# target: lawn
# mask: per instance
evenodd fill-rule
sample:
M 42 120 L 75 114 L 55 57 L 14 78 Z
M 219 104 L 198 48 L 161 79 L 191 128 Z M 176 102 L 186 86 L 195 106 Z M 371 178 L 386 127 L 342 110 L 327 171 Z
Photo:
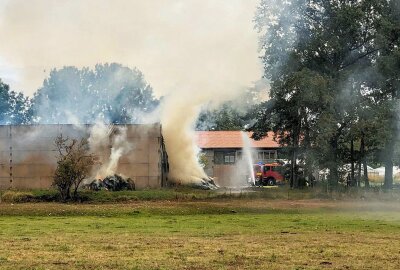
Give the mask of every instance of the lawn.
M 0 269 L 400 269 L 400 202 L 312 200 L 273 200 L 262 198 L 249 199 L 226 198 L 224 199 L 183 201 L 175 200 L 141 201 L 109 204 L 7 203 L 0 204 Z

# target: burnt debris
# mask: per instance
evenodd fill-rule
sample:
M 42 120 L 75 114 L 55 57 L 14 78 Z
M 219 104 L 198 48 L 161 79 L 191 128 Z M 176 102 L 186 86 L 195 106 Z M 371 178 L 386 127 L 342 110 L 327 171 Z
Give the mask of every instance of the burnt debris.
M 130 178 L 124 178 L 120 175 L 114 174 L 115 175 L 105 177 L 103 180 L 97 179 L 94 180 L 85 186 L 87 189 L 97 191 L 102 190 L 116 191 L 127 190 L 135 190 L 135 185 L 134 181 Z

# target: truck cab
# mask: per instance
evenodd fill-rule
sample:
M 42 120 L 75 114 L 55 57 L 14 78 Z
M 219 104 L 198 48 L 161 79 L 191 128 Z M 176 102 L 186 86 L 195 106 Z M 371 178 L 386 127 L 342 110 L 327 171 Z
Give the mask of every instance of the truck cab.
M 279 184 L 283 184 L 285 179 L 284 174 L 284 168 L 280 163 L 274 162 L 275 163 L 257 164 L 253 165 L 254 170 L 254 174 L 256 182 L 256 185 L 265 186 L 273 186 Z

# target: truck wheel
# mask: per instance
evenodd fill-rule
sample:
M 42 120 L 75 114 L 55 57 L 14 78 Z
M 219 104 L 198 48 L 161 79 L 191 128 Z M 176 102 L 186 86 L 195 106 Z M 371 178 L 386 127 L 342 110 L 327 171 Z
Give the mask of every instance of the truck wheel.
M 275 184 L 275 179 L 273 178 L 268 178 L 267 181 L 267 185 L 270 186 L 274 186 Z

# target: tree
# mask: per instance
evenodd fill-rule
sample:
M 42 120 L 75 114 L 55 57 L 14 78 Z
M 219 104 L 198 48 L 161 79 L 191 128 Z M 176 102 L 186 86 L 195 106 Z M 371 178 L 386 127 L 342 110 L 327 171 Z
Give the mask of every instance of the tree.
M 384 187 L 388 189 L 392 188 L 393 182 L 393 165 L 395 144 L 398 138 L 399 126 L 400 84 L 400 5 L 399 1 L 391 0 L 385 6 L 385 15 L 379 25 L 377 42 L 380 48 L 380 53 L 377 60 L 377 70 L 381 76 L 379 81 L 381 90 L 380 97 L 385 110 L 386 130 L 388 131 L 385 138 L 384 158 L 385 170 Z
M 322 112 L 324 107 L 325 94 L 323 90 L 326 86 L 327 82 L 323 77 L 318 74 L 307 69 L 302 70 L 294 73 L 283 82 L 278 81 L 273 84 L 271 90 L 271 100 L 264 104 L 264 109 L 260 111 L 259 120 L 251 129 L 255 132 L 253 137 L 257 139 L 267 134 L 269 130 L 273 131 L 279 143 L 285 147 L 289 152 L 291 163 L 290 186 L 297 188 L 299 185 L 296 172 L 296 162 L 298 158 L 307 159 L 307 168 L 315 161 L 309 158 L 313 156 L 311 144 L 317 134 L 315 133 L 316 129 L 317 120 Z M 312 170 L 308 168 L 309 173 Z
M 203 111 L 200 115 L 198 120 L 196 124 L 196 129 L 199 130 L 216 130 L 214 131 L 223 130 L 243 130 L 245 123 L 244 119 L 245 115 L 232 106 L 232 102 L 227 102 L 222 104 L 219 108 L 212 110 Z
M 88 142 L 85 138 L 79 141 L 75 139 L 70 140 L 60 135 L 55 140 L 55 144 L 57 148 L 59 155 L 57 162 L 57 167 L 54 174 L 53 184 L 59 190 L 62 201 L 65 201 L 71 198 L 75 200 L 78 199 L 78 189 L 84 179 L 88 177 L 95 160 L 94 156 L 88 153 Z
M 373 66 L 381 48 L 376 42 L 378 26 L 385 14 L 385 1 L 381 0 L 362 1 L 342 0 L 344 1 L 316 0 L 269 1 L 265 0 L 259 5 L 255 21 L 261 34 L 262 58 L 265 69 L 265 77 L 271 81 L 271 101 L 267 103 L 264 112 L 270 116 L 263 115 L 253 127 L 256 132 L 254 137 L 261 136 L 271 129 L 279 133 L 281 143 L 292 147 L 292 169 L 300 149 L 304 153 L 308 149 L 317 154 L 318 162 L 321 167 L 330 168 L 329 181 L 331 185 L 337 185 L 339 178 L 339 168 L 345 160 L 344 152 L 347 151 L 347 140 L 353 141 L 358 138 L 348 135 L 360 118 L 356 112 L 365 109 L 356 105 L 365 89 L 365 76 L 358 76 Z M 308 99 L 308 95 L 318 99 Z
M 0 124 L 25 124 L 29 123 L 30 119 L 29 111 L 30 105 L 30 100 L 21 93 L 18 93 L 14 91 L 11 91 L 8 85 L 4 83 L 0 80 Z
M 215 108 L 205 108 L 200 114 L 196 124 L 196 130 L 212 130 L 216 131 L 223 130 L 244 130 L 250 123 L 254 121 L 254 117 L 253 110 L 257 107 L 260 102 L 260 97 L 259 99 L 260 91 L 255 87 L 246 90 L 244 93 L 237 98 L 223 103 Z
M 145 81 L 142 73 L 135 68 L 131 69 L 115 63 L 110 64 L 97 64 L 93 71 L 88 68 L 65 67 L 59 70 L 56 69 L 52 70 L 49 76 L 44 82 L 42 87 L 38 90 L 33 99 L 32 109 L 35 122 L 40 123 L 94 123 L 99 117 L 103 122 L 120 124 L 123 123 L 140 123 L 144 113 L 149 113 L 158 105 L 158 101 L 153 95 L 152 87 Z

